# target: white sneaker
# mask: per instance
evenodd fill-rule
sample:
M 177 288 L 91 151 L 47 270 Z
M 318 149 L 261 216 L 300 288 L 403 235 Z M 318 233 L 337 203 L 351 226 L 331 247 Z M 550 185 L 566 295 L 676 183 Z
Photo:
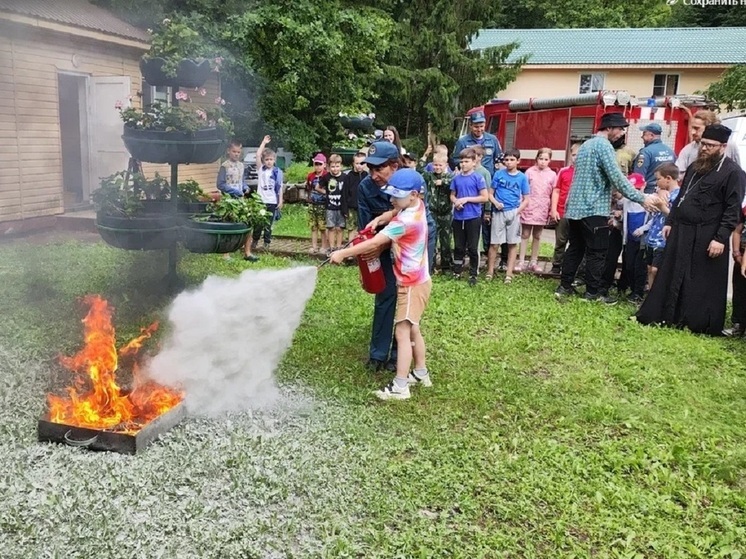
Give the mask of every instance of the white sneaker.
M 410 393 L 409 386 L 400 387 L 392 380 L 390 383 L 380 390 L 373 392 L 380 400 L 402 400 L 409 399 L 411 395 Z
M 417 385 L 425 387 L 432 387 L 432 383 L 431 378 L 429 373 L 422 377 L 417 377 L 413 371 L 408 374 L 408 381 L 409 385 Z

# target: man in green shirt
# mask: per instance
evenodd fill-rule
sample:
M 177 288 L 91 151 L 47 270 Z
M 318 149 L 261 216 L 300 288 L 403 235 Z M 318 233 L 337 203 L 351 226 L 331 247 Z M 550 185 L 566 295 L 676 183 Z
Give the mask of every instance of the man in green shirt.
M 607 113 L 602 116 L 596 135 L 584 143 L 578 151 L 574 176 L 567 201 L 565 216 L 568 220 L 569 230 L 569 244 L 562 266 L 561 282 L 555 293 L 558 298 L 576 293 L 572 285 L 578 268 L 584 256 L 586 260 L 585 278 L 586 291 L 582 298 L 589 301 L 600 301 L 610 304 L 617 302 L 600 289 L 609 241 L 609 227 L 608 223 L 613 189 L 619 191 L 624 197 L 641 204 L 649 211 L 655 211 L 654 196 L 646 196 L 634 189 L 619 168 L 612 143 L 624 134 L 629 124 L 620 113 Z

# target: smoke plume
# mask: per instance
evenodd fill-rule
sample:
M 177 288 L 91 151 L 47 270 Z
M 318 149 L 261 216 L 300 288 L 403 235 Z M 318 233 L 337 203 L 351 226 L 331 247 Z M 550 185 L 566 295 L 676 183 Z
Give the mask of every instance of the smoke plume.
M 279 393 L 272 373 L 289 346 L 308 300 L 312 295 L 316 281 L 316 267 L 299 267 L 281 270 L 244 271 L 238 278 L 210 277 L 196 290 L 177 295 L 169 311 L 170 333 L 164 342 L 162 351 L 152 359 L 148 367 L 148 375 L 162 384 L 181 387 L 186 391 L 186 407 L 193 413 L 210 415 L 272 405 Z

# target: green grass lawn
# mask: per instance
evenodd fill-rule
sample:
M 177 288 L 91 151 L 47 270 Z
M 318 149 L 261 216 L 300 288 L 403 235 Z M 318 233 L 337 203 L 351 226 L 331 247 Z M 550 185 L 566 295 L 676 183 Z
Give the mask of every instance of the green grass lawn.
M 307 213 L 307 206 L 303 203 L 285 204 L 282 210 L 282 218 L 273 225 L 273 235 L 279 235 L 310 238 L 310 230 L 308 226 Z
M 3 302 L 0 341 L 0 542 L 5 558 L 244 557 L 517 558 L 531 557 L 688 558 L 742 557 L 746 550 L 746 374 L 743 341 L 711 339 L 684 332 L 642 327 L 630 321 L 632 306 L 606 307 L 574 300 L 560 305 L 552 296 L 555 283 L 521 276 L 510 286 L 483 282 L 474 287 L 437 276 L 423 326 L 434 388 L 417 388 L 407 402 L 377 402 L 371 393 L 389 378 L 364 371 L 373 298 L 361 291 L 355 267 L 324 267 L 293 344 L 276 374 L 286 396 L 279 409 L 214 419 L 189 418 L 141 455 L 132 457 L 36 443 L 35 432 L 56 355 L 79 347 L 81 311 L 76 297 L 100 292 L 114 303 L 119 337 L 124 340 L 164 312 L 170 298 L 157 288 L 166 266 L 155 254 L 123 252 L 97 243 L 20 241 L 0 245 L 0 297 Z M 185 255 L 179 268 L 190 286 L 211 274 L 235 275 L 246 267 L 238 257 L 228 262 L 216 256 Z M 263 256 L 261 266 L 286 267 L 291 260 Z

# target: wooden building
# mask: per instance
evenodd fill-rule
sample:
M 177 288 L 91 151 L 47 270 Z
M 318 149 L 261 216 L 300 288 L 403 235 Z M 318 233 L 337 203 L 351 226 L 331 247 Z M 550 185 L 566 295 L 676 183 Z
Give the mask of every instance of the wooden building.
M 138 60 L 148 48 L 149 34 L 118 19 L 107 11 L 82 0 L 0 0 L 0 220 L 7 231 L 11 222 L 61 214 L 67 210 L 89 206 L 91 192 L 97 188 L 100 178 L 127 167 L 129 156 L 122 141 L 122 121 L 115 105 L 118 101 L 139 106 L 153 99 L 170 99 L 168 88 L 154 88 L 142 81 Z M 219 164 L 180 166 L 180 179 L 194 178 L 207 190 L 213 190 Z M 219 94 L 218 77 L 212 77 L 205 86 L 208 93 L 196 102 L 212 103 Z M 145 165 L 145 174 L 151 176 L 156 170 L 169 177 L 168 166 Z

